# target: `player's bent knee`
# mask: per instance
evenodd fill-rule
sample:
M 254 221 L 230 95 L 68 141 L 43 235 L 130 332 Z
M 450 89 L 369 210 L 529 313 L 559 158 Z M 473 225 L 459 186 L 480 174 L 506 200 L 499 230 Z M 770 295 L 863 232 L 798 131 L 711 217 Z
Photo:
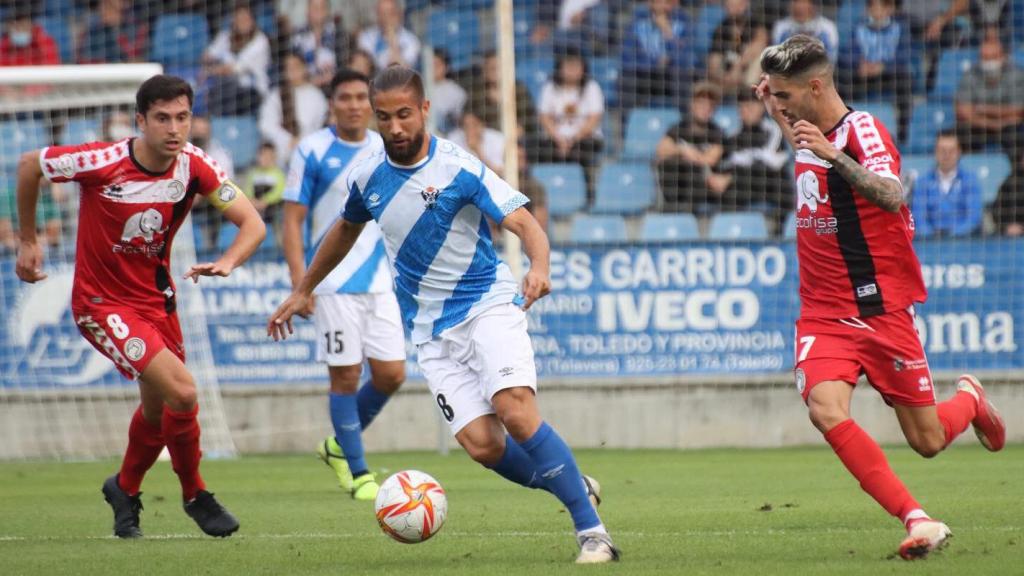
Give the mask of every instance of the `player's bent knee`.
M 191 410 L 197 405 L 197 392 L 194 384 L 183 384 L 176 387 L 165 394 L 164 401 L 167 406 L 173 411 L 178 412 L 186 412 Z
M 373 376 L 373 385 L 379 392 L 390 395 L 397 391 L 405 380 L 404 365 L 396 368 L 376 371 Z
M 504 444 L 497 439 L 476 436 L 472 436 L 458 439 L 469 456 L 475 461 L 487 467 L 492 467 L 500 461 L 504 452 Z
M 945 436 L 937 437 L 933 434 L 923 434 L 908 441 L 912 448 L 920 455 L 925 458 L 933 458 L 945 449 Z
M 818 430 L 824 434 L 850 417 L 847 412 L 836 406 L 810 403 L 808 407 L 809 409 L 808 415 L 811 422 Z

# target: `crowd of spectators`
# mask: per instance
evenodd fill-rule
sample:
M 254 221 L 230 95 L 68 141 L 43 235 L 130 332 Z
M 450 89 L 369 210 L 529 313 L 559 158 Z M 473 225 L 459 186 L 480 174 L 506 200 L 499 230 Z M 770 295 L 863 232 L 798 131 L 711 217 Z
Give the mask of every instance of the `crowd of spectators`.
M 780 228 L 792 206 L 791 151 L 748 87 L 760 77 L 759 56 L 764 47 L 798 33 L 821 38 L 836 65 L 838 86 L 847 102 L 888 104 L 894 112 L 889 130 L 901 145 L 909 140 L 915 108 L 926 103 L 949 105 L 948 121 L 930 134 L 935 163 L 906 186 L 920 236 L 1023 235 L 1024 227 L 1024 73 L 1014 58 L 1024 44 L 1024 21 L 1010 0 L 706 0 L 524 0 L 526 20 L 517 23 L 516 50 L 519 61 L 551 61 L 542 80 L 519 73 L 515 88 L 520 181 L 548 222 L 544 184 L 533 178 L 529 167 L 548 162 L 581 165 L 586 181 L 586 206 L 593 205 L 597 178 L 603 164 L 621 156 L 631 113 L 638 108 L 678 109 L 680 120 L 663 127 L 648 159 L 657 184 L 656 210 L 711 214 L 723 211 L 762 210 Z M 325 89 L 335 71 L 348 67 L 370 74 L 395 62 L 419 68 L 428 63 L 433 127 L 480 157 L 494 172 L 505 173 L 505 138 L 501 131 L 500 65 L 487 25 L 479 30 L 478 49 L 469 64 L 453 58 L 453 47 L 430 37 L 432 13 L 444 9 L 477 10 L 482 22 L 493 20 L 493 8 L 472 1 L 386 0 L 63 0 L 70 14 L 42 14 L 42 3 L 7 2 L 0 46 L 0 65 L 136 62 L 150 60 L 156 31 L 167 14 L 192 14 L 206 24 L 208 43 L 195 64 L 167 66 L 170 71 L 188 76 L 197 92 L 192 139 L 234 172 L 231 150 L 212 133 L 211 117 L 251 117 L 257 129 L 256 154 L 235 174 L 269 221 L 276 221 L 287 162 L 298 141 L 331 120 Z M 978 174 L 959 159 L 965 153 L 1005 154 L 1012 168 L 987 211 Z M 936 96 L 944 54 L 961 51 L 972 63 L 947 96 Z M 123 110 L 105 111 L 104 137 L 115 138 L 132 133 L 131 119 Z M 12 190 L 5 190 L 0 207 L 0 247 L 13 243 Z M 40 229 L 53 230 L 61 193 L 55 191 L 40 214 Z M 216 214 L 206 212 L 204 241 L 217 242 Z M 59 44 L 49 32 L 55 19 L 72 31 Z M 434 57 L 425 61 L 422 47 L 431 46 Z M 607 67 L 614 68 L 614 80 L 607 81 Z

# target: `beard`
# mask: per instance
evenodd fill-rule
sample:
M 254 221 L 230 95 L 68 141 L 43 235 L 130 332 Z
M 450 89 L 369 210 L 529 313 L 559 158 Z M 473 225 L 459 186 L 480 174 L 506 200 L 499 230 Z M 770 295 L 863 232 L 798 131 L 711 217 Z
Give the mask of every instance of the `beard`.
M 384 144 L 387 155 L 393 162 L 400 164 L 410 164 L 422 147 L 425 137 L 425 131 L 421 130 L 406 142 L 405 149 L 399 149 L 390 141 L 385 138 Z

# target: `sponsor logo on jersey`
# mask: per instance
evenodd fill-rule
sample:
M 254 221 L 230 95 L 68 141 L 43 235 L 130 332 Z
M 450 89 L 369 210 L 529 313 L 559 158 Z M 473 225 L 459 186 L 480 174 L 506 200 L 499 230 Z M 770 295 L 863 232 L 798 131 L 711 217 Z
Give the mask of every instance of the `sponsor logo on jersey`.
M 514 367 L 503 367 L 505 368 L 501 368 L 498 372 L 502 377 L 505 377 L 513 375 L 515 371 Z
M 122 233 L 119 244 L 113 245 L 112 249 L 114 253 L 125 254 L 143 254 L 150 257 L 158 256 L 164 248 L 165 244 L 164 239 L 157 239 L 156 235 L 165 233 L 169 228 L 164 225 L 162 213 L 153 208 L 148 208 L 129 217 L 126 221 Z M 141 244 L 135 241 L 141 238 Z
M 870 296 L 876 295 L 878 291 L 877 285 L 874 283 L 856 287 L 856 293 L 858 298 L 864 298 Z
M 420 192 L 421 196 L 424 200 L 426 209 L 432 209 L 436 203 L 436 201 L 441 191 L 431 186 Z
M 368 207 L 376 207 L 380 203 L 381 199 L 380 195 L 376 193 L 372 193 L 368 198 Z
M 915 370 L 926 369 L 928 365 L 926 359 L 906 360 L 900 357 L 894 357 L 894 368 L 897 372 L 905 370 Z
M 328 168 L 335 169 L 341 168 L 342 164 L 340 158 L 334 157 L 329 157 L 326 162 Z
M 799 177 L 797 183 L 797 213 L 799 214 L 803 207 L 807 206 L 812 213 L 817 212 L 819 204 L 825 204 L 830 200 L 826 191 L 823 195 L 820 189 L 819 180 L 815 172 L 809 170 L 802 173 Z
M 121 198 L 125 196 L 125 192 L 123 187 L 118 183 L 114 183 L 107 186 L 103 188 L 102 195 L 110 198 L 115 199 Z
M 932 386 L 929 377 L 923 376 L 918 379 L 919 391 L 925 392 L 931 390 Z

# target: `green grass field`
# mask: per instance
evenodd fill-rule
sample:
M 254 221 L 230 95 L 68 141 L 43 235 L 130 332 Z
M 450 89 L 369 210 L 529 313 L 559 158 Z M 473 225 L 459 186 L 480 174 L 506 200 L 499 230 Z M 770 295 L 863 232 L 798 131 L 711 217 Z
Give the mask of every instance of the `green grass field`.
M 223 541 L 202 536 L 181 509 L 176 480 L 167 463 L 159 463 L 144 483 L 143 541 L 122 542 L 110 536 L 111 514 L 98 489 L 116 463 L 0 463 L 0 575 L 113 574 L 173 575 L 352 574 L 551 574 L 591 572 L 625 574 L 1024 574 L 1024 446 L 1011 446 L 996 456 L 974 446 L 955 448 L 933 460 L 924 460 L 905 448 L 888 449 L 892 463 L 930 513 L 948 522 L 955 534 L 950 547 L 926 560 L 908 564 L 893 555 L 903 533 L 900 525 L 868 498 L 827 449 L 668 451 L 582 451 L 577 455 L 583 469 L 603 482 L 605 501 L 600 513 L 623 551 L 623 561 L 615 566 L 576 567 L 571 562 L 576 552 L 569 515 L 546 493 L 519 488 L 478 467 L 460 452 L 447 457 L 422 453 L 372 455 L 371 464 L 384 469 L 420 468 L 439 479 L 449 495 L 449 518 L 435 539 L 419 545 L 401 545 L 385 537 L 376 526 L 371 504 L 353 502 L 333 484 L 331 472 L 312 456 L 248 457 L 233 461 L 207 461 L 203 468 L 210 487 L 241 520 L 241 532 Z

